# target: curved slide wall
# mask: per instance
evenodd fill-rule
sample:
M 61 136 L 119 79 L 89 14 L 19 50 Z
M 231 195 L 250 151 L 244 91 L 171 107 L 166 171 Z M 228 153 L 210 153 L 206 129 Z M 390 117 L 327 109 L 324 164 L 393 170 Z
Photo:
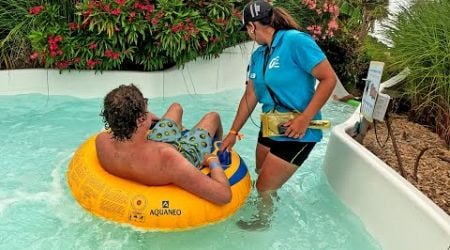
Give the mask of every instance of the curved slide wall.
M 8 95 L 32 93 L 38 93 L 54 95 L 70 95 L 84 98 L 103 97 L 107 92 L 121 84 L 133 83 L 139 87 L 146 97 L 162 97 L 198 93 L 212 93 L 224 90 L 240 88 L 245 89 L 246 71 L 252 48 L 254 44 L 250 42 L 224 50 L 220 57 L 210 60 L 199 59 L 188 63 L 182 69 L 172 68 L 167 70 L 154 72 L 112 71 L 98 72 L 85 70 L 81 71 L 76 70 L 66 71 L 39 69 L 5 70 L 0 70 L 0 95 Z
M 345 131 L 351 128 L 359 118 L 358 110 L 348 121 L 333 128 L 327 148 L 324 163 L 324 169 L 329 182 L 337 194 L 350 209 L 361 218 L 370 234 L 379 241 L 383 249 L 392 250 L 445 250 L 450 249 L 450 217 L 429 199 L 391 168 L 360 144 L 351 138 Z

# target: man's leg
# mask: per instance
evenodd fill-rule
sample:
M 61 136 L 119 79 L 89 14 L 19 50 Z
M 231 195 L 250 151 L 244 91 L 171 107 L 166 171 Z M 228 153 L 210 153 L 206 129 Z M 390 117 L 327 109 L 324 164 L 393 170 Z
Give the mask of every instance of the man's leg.
M 182 106 L 178 103 L 172 103 L 170 107 L 168 108 L 166 112 L 163 116 L 162 118 L 166 118 L 174 121 L 179 129 L 182 130 L 182 120 L 183 110 Z
M 216 112 L 210 112 L 203 116 L 203 118 L 193 127 L 206 130 L 213 139 L 222 139 L 223 134 L 223 130 L 221 120 L 219 114 Z

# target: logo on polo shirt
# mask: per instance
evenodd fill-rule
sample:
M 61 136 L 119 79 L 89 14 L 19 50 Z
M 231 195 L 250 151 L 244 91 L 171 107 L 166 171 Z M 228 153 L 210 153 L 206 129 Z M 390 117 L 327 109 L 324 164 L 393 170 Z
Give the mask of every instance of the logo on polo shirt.
M 278 56 L 274 58 L 270 61 L 269 65 L 269 69 L 275 68 L 279 68 L 280 67 L 279 62 L 279 56 Z

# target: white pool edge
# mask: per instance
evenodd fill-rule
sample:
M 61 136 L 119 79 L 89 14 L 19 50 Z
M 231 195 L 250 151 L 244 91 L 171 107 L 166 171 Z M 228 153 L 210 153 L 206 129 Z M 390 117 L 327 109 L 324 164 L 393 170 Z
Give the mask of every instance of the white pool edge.
M 36 93 L 52 95 L 68 95 L 83 98 L 96 98 L 103 97 L 111 90 L 121 84 L 133 83 L 139 87 L 145 96 L 149 98 L 174 96 L 185 94 L 209 94 L 231 89 L 245 89 L 246 71 L 253 43 L 245 43 L 234 47 L 225 49 L 220 57 L 209 60 L 200 59 L 186 64 L 180 70 L 174 67 L 163 71 L 150 72 L 128 71 L 105 71 L 81 70 L 61 71 L 54 69 L 31 69 L 9 70 L 0 70 L 0 95 L 10 95 Z
M 427 197 L 381 160 L 363 146 L 354 140 L 346 133 L 359 119 L 359 113 L 357 110 L 347 121 L 334 127 L 330 136 L 324 161 L 324 170 L 330 184 L 342 201 L 362 220 L 368 231 L 381 245 L 383 249 L 394 250 L 408 250 L 439 249 L 446 250 L 450 248 L 450 217 Z

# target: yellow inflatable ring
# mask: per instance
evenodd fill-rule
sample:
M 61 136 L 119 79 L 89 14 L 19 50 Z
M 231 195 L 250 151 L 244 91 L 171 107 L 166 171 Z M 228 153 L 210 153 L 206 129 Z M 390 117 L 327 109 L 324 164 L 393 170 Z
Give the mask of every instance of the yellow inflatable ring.
M 251 189 L 251 180 L 245 163 L 235 151 L 231 152 L 231 163 L 225 171 L 230 183 L 232 191 L 232 199 L 230 203 L 222 206 L 214 204 L 196 196 L 174 185 L 158 186 L 150 187 L 114 176 L 106 172 L 101 166 L 97 158 L 95 144 L 96 134 L 81 145 L 74 155 L 70 163 L 67 174 L 67 181 L 73 195 L 80 205 L 93 214 L 116 222 L 129 224 L 142 228 L 162 231 L 187 229 L 220 221 L 228 217 L 238 210 L 244 203 Z M 206 168 L 201 171 L 207 175 L 210 169 Z M 215 147 L 217 152 L 217 143 Z

